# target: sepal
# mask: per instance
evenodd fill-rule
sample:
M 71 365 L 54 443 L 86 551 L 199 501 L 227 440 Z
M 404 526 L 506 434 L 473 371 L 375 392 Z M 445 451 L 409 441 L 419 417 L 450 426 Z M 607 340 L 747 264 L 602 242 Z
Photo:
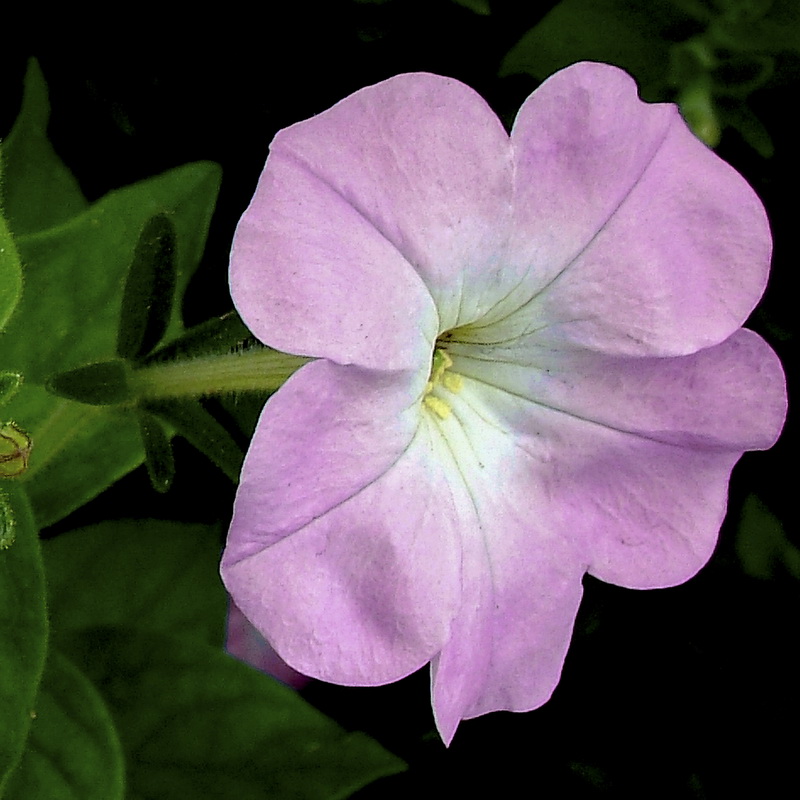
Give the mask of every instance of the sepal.
M 169 490 L 175 475 L 175 463 L 169 433 L 165 430 L 164 425 L 157 417 L 142 411 L 137 411 L 137 418 L 144 448 L 146 468 L 153 488 L 158 492 L 163 494 Z
M 168 326 L 175 296 L 177 277 L 176 254 L 176 233 L 173 223 L 165 213 L 153 215 L 145 224 L 139 236 L 127 277 L 122 301 L 120 325 L 118 330 L 117 353 L 121 358 L 134 360 L 144 357 L 156 347 L 164 335 Z
M 134 398 L 129 379 L 130 375 L 130 368 L 127 362 L 121 359 L 107 361 L 90 364 L 52 376 L 46 383 L 46 388 L 52 393 L 76 401 L 92 405 L 116 405 L 131 402 Z

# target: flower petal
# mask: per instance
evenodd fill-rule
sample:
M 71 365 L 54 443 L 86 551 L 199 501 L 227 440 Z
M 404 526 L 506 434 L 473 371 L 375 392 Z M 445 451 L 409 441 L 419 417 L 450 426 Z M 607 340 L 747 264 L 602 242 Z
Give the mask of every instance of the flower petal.
M 464 601 L 449 640 L 433 663 L 433 695 L 437 724 L 445 743 L 452 738 L 459 720 L 498 710 L 526 711 L 545 703 L 557 684 L 581 595 L 581 576 L 587 571 L 600 579 L 631 588 L 657 588 L 681 583 L 697 572 L 711 556 L 725 511 L 728 477 L 741 451 L 714 446 L 682 447 L 636 436 L 541 406 L 465 376 L 462 390 L 452 398 L 453 415 L 440 424 L 475 516 L 471 524 L 464 519 L 462 580 Z
M 777 440 L 786 414 L 786 386 L 781 365 L 771 348 L 755 333 L 741 329 L 723 343 L 689 356 L 669 358 L 620 358 L 584 351 L 552 351 L 534 348 L 482 352 L 486 360 L 475 358 L 475 349 L 450 345 L 454 366 L 463 376 L 500 388 L 492 404 L 507 407 L 504 424 L 516 431 L 526 450 L 543 453 L 541 479 L 554 508 L 561 507 L 561 527 L 584 537 L 586 558 L 592 574 L 613 583 L 638 588 L 673 585 L 691 577 L 710 558 L 725 511 L 728 475 L 744 450 L 767 449 Z M 545 446 L 552 440 L 552 454 Z
M 540 522 L 571 542 L 590 573 L 606 581 L 631 588 L 656 588 L 675 585 L 689 579 L 705 564 L 713 551 L 726 507 L 728 478 L 742 451 L 713 446 L 684 447 L 634 435 L 523 400 L 504 391 L 483 386 L 484 414 L 492 413 L 494 425 L 509 432 L 519 448 L 516 458 L 524 471 L 508 481 L 523 480 L 530 489 L 529 512 Z
M 496 282 L 508 231 L 511 206 L 511 146 L 502 124 L 480 96 L 457 80 L 421 73 L 400 75 L 357 92 L 317 116 L 279 132 L 272 145 L 270 156 L 249 216 L 265 226 L 270 239 L 263 243 L 256 230 L 238 235 L 233 264 L 242 258 L 240 237 L 247 235 L 255 241 L 252 258 L 270 264 L 269 279 L 235 290 L 238 305 L 247 302 L 249 290 L 255 292 L 247 309 L 255 318 L 270 310 L 254 331 L 271 345 L 291 344 L 300 327 L 303 337 L 314 336 L 315 355 L 331 335 L 336 342 L 369 310 L 391 316 L 398 309 L 416 319 L 419 304 L 412 281 L 401 269 L 416 270 L 435 299 L 443 331 L 483 312 L 508 290 Z M 320 295 L 335 321 L 317 321 Z M 284 318 L 283 309 L 290 303 L 298 308 L 298 317 Z M 380 271 L 401 273 L 401 278 L 388 277 Z M 300 311 L 301 304 L 311 305 L 311 313 Z M 393 337 L 391 347 L 402 345 Z M 359 303 L 359 286 L 365 294 Z M 402 287 L 413 294 L 403 296 Z
M 670 355 L 685 354 L 723 341 L 744 322 L 763 292 L 768 274 L 771 242 L 767 218 L 760 201 L 744 179 L 691 134 L 674 105 L 644 103 L 637 98 L 635 83 L 627 74 L 609 65 L 582 63 L 557 73 L 539 87 L 522 106 L 511 135 L 516 154 L 515 226 L 509 261 L 527 266 L 528 277 L 486 320 L 502 320 L 503 339 L 537 328 L 541 339 L 556 343 L 567 341 L 612 354 Z
M 420 366 L 429 356 L 437 333 L 438 315 L 427 290 L 400 253 L 371 225 L 349 201 L 280 146 L 286 131 L 278 133 L 255 195 L 238 226 L 231 255 L 230 284 L 234 304 L 248 327 L 263 342 L 282 351 L 381 369 L 399 369 Z
M 626 449 L 621 442 L 581 447 L 582 432 L 576 431 L 567 457 L 560 453 L 560 467 L 553 469 L 540 452 L 538 468 L 528 459 L 529 480 L 502 486 L 483 514 L 486 554 L 483 559 L 472 551 L 473 564 L 464 566 L 464 597 L 469 597 L 454 625 L 451 639 L 434 662 L 433 695 L 437 723 L 444 742 L 450 742 L 459 720 L 498 710 L 527 711 L 546 703 L 559 679 L 581 596 L 581 575 L 586 571 L 613 584 L 638 588 L 655 588 L 684 582 L 709 560 L 725 507 L 727 477 L 737 457 L 730 453 L 708 455 L 648 442 Z M 555 425 L 550 431 L 540 428 L 538 449 L 556 448 Z
M 448 347 L 458 372 L 535 403 L 564 412 L 571 416 L 649 439 L 686 447 L 726 449 L 739 452 L 770 448 L 779 435 L 786 413 L 786 387 L 782 368 L 776 354 L 757 334 L 742 328 L 724 342 L 688 356 L 667 358 L 610 356 L 586 350 L 554 350 L 539 345 L 535 335 L 515 341 L 511 347 L 477 347 L 454 343 Z
M 268 401 L 261 416 L 243 466 L 225 557 L 236 562 L 295 532 L 364 489 L 383 474 L 404 455 L 415 434 L 419 417 L 419 399 L 425 379 L 424 374 L 377 372 L 320 360 L 302 366 Z
M 452 414 L 435 424 L 440 428 L 441 461 L 453 461 L 451 489 L 460 507 L 473 509 L 472 517 L 464 516 L 462 531 L 462 606 L 447 643 L 432 663 L 432 694 L 437 725 L 445 743 L 449 743 L 460 720 L 500 709 L 519 711 L 535 708 L 548 700 L 559 678 L 582 592 L 581 579 L 587 564 L 571 537 L 549 511 L 547 497 L 540 476 L 542 461 L 521 448 L 516 433 L 502 426 L 503 420 L 490 403 L 498 392 L 469 381 L 452 400 Z M 504 404 L 516 405 L 513 397 Z
M 223 558 L 222 576 L 237 605 L 289 665 L 306 675 L 345 685 L 376 685 L 399 679 L 426 664 L 450 636 L 450 629 L 461 599 L 460 577 L 462 510 L 453 502 L 448 486 L 449 476 L 435 457 L 425 426 L 421 426 L 403 456 L 389 469 L 362 490 L 273 545 L 268 538 L 260 549 L 249 545 L 243 553 L 235 544 L 240 535 L 252 540 L 252 532 L 234 520 L 229 547 Z
M 228 653 L 238 659 L 296 689 L 300 689 L 309 682 L 308 678 L 295 671 L 284 662 L 245 617 L 235 603 L 231 602 L 228 610 L 225 648 Z
M 635 446 L 608 448 L 604 458 L 595 457 L 589 480 L 576 468 L 562 482 L 565 491 L 574 491 L 579 481 L 584 487 L 584 504 L 564 505 L 561 515 L 565 525 L 573 525 L 574 535 L 583 537 L 590 575 L 615 585 L 638 589 L 664 588 L 680 584 L 692 577 L 708 562 L 714 550 L 726 511 L 729 476 L 741 453 L 697 451 L 639 440 Z
M 451 741 L 459 721 L 497 710 L 526 711 L 539 707 L 549 699 L 559 679 L 582 594 L 582 576 L 586 570 L 566 539 L 549 529 L 546 517 L 541 518 L 531 496 L 536 494 L 535 486 L 521 483 L 484 496 L 494 501 L 483 506 L 482 517 L 488 524 L 480 540 L 473 539 L 464 559 L 462 589 L 465 600 L 448 642 L 432 663 L 432 695 L 437 726 L 446 745 Z

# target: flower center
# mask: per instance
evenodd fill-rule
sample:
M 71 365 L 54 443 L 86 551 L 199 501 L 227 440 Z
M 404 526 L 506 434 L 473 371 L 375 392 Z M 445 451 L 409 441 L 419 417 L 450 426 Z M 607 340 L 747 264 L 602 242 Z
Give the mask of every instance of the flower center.
M 447 419 L 451 412 L 451 407 L 448 397 L 448 393 L 457 393 L 461 390 L 463 383 L 462 376 L 451 371 L 453 362 L 447 351 L 437 346 L 434 350 L 430 375 L 423 394 L 423 404 L 441 419 Z

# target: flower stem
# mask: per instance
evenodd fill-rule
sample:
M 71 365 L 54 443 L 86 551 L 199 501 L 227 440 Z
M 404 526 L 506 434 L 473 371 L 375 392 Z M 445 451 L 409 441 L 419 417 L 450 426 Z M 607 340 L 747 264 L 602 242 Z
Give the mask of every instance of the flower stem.
M 300 356 L 291 355 L 265 348 L 259 348 L 240 352 L 205 356 L 163 363 L 155 363 L 134 370 L 129 379 L 131 388 L 139 398 L 155 398 L 210 395 L 246 391 L 271 392 L 276 390 L 298 369 L 312 359 Z

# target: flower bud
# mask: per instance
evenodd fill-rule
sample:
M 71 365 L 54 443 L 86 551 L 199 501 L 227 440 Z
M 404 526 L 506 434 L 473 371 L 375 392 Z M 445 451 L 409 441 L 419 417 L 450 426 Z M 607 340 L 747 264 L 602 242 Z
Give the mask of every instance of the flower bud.
M 0 426 L 0 477 L 14 477 L 22 474 L 27 468 L 28 460 L 32 445 L 30 437 L 21 429 L 12 422 L 6 422 Z

